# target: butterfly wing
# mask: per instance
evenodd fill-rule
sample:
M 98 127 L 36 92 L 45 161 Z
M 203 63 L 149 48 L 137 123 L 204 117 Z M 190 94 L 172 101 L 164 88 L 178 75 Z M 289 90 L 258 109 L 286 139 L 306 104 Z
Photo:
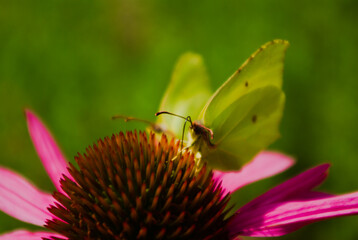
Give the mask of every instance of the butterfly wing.
M 168 111 L 185 117 L 190 116 L 194 119 L 196 119 L 207 101 L 210 97 L 212 93 L 209 86 L 209 79 L 202 59 L 200 55 L 192 53 L 186 53 L 181 56 L 176 65 L 172 75 L 171 80 L 162 100 L 158 111 Z M 175 117 L 159 117 L 156 123 L 162 125 L 166 129 L 175 134 L 179 138 L 181 138 L 183 126 L 183 119 Z
M 285 53 L 288 46 L 288 42 L 283 40 L 275 40 L 264 45 L 252 55 L 214 94 L 205 106 L 199 117 L 199 121 L 214 131 L 214 138 L 211 142 L 216 146 L 214 148 L 210 148 L 204 145 L 200 147 L 203 159 L 207 161 L 211 166 L 219 169 L 226 170 L 238 169 L 245 163 L 254 157 L 258 152 L 266 147 L 279 137 L 279 132 L 278 128 L 282 115 L 285 98 L 281 88 L 282 86 L 283 65 Z

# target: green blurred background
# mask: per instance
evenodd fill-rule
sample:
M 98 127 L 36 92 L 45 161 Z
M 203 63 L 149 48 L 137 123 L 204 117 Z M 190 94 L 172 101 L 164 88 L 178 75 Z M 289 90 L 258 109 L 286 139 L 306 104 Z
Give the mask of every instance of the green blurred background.
M 344 193 L 358 189 L 357 171 L 358 167 L 358 64 L 358 2 L 354 0 L 297 1 L 277 0 L 198 1 L 78 0 L 34 0 L 30 1 L 2 0 L 0 6 L 0 158 L 2 165 L 21 173 L 43 189 L 50 191 L 54 189 L 35 152 L 27 132 L 23 111 L 26 106 L 39 114 L 53 133 L 71 162 L 74 155 L 99 138 L 119 131 L 146 127 L 142 124 L 110 120 L 111 115 L 120 114 L 155 120 L 154 116 L 176 60 L 182 52 L 193 51 L 203 54 L 214 90 L 222 84 L 259 46 L 272 39 L 280 38 L 289 40 L 291 44 L 285 63 L 284 84 L 287 100 L 284 117 L 281 128 L 282 138 L 270 147 L 297 157 L 297 164 L 285 173 L 268 180 L 259 182 L 244 188 L 233 197 L 239 206 L 270 187 L 305 169 L 323 162 L 333 163 L 329 178 L 320 189 L 336 193 Z M 358 239 L 358 217 L 347 217 L 313 224 L 281 239 Z M 0 212 L 0 233 L 21 227 L 35 229 Z

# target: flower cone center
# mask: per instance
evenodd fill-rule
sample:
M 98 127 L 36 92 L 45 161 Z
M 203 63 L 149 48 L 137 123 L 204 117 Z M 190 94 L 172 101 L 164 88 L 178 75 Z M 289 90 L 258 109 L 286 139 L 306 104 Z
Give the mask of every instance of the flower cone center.
M 78 168 L 69 163 L 69 171 L 74 181 L 65 175 L 61 182 L 62 189 L 66 194 L 55 192 L 54 197 L 59 202 L 49 208 L 50 212 L 57 217 L 47 220 L 46 227 L 70 239 L 76 240 L 81 239 L 174 239 L 228 239 L 226 227 L 227 223 L 225 210 L 229 199 L 229 195 L 223 196 L 221 188 L 212 180 L 212 172 L 207 170 L 205 166 L 198 168 L 192 153 L 186 152 L 179 154 L 180 143 L 173 139 L 169 142 L 164 134 L 159 142 L 152 133 L 148 138 L 146 133 L 127 132 L 107 137 L 86 149 L 86 152 L 75 157 Z

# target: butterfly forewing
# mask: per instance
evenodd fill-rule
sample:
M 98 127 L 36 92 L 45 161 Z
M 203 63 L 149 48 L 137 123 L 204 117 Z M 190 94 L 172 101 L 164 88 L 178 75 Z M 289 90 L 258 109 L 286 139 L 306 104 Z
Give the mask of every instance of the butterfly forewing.
M 255 52 L 213 95 L 207 103 L 201 113 L 199 118 L 203 121 L 205 125 L 210 126 L 213 120 L 219 117 L 223 111 L 240 97 L 258 88 L 270 85 L 276 86 L 281 89 L 282 85 L 282 79 L 284 58 L 285 52 L 288 46 L 288 42 L 283 40 L 274 40 L 264 45 Z

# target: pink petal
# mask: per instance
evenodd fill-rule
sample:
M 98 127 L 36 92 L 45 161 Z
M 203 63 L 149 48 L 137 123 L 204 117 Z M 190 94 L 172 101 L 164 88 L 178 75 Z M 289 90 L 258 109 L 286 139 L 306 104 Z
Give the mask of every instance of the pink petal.
M 26 230 L 17 230 L 15 231 L 1 235 L 0 236 L 0 240 L 40 240 L 43 238 L 57 237 L 62 239 L 66 239 L 64 236 L 57 234 L 49 232 L 42 232 L 44 231 L 38 232 L 30 232 Z
M 287 234 L 300 228 L 310 223 L 320 221 L 325 219 L 349 215 L 353 215 L 358 214 L 358 192 L 339 196 L 331 197 L 308 201 L 295 201 L 283 203 L 275 203 L 254 209 L 249 213 L 237 214 L 241 216 L 235 219 L 237 225 L 231 227 L 234 235 L 238 234 L 246 236 L 262 237 L 267 236 L 279 236 Z
M 329 164 L 323 164 L 308 170 L 294 177 L 275 187 L 270 190 L 247 204 L 240 209 L 241 212 L 256 208 L 258 206 L 276 202 L 283 202 L 289 200 L 298 199 L 306 197 L 309 192 L 323 182 L 327 176 L 328 172 Z
M 281 153 L 265 151 L 260 153 L 250 162 L 244 166 L 243 166 L 241 170 L 233 172 L 224 172 L 215 170 L 213 178 L 218 182 L 222 181 L 222 186 L 224 190 L 224 194 L 229 192 L 233 192 L 242 187 L 253 182 L 272 176 L 281 172 L 285 170 L 294 164 L 294 160 L 290 157 L 282 154 Z
M 48 174 L 58 191 L 63 192 L 60 186 L 60 181 L 63 173 L 72 179 L 71 175 L 68 173 L 66 160 L 58 146 L 53 138 L 50 133 L 36 115 L 31 112 L 30 110 L 26 110 L 26 115 L 29 132 L 34 145 L 37 152 Z
M 315 200 L 325 198 L 332 197 L 336 195 L 322 192 L 315 191 L 311 191 L 309 192 L 301 193 L 300 195 L 294 198 L 294 200 L 302 201 L 303 200 L 307 201 L 310 200 Z
M 21 176 L 7 169 L 0 168 L 0 174 L 1 178 L 0 185 L 0 210 L 13 217 L 25 222 L 41 226 L 45 225 L 44 224 L 46 219 L 52 219 L 53 215 L 48 212 L 46 208 L 51 204 L 53 204 L 54 200 L 52 196 L 39 190 L 33 185 Z

